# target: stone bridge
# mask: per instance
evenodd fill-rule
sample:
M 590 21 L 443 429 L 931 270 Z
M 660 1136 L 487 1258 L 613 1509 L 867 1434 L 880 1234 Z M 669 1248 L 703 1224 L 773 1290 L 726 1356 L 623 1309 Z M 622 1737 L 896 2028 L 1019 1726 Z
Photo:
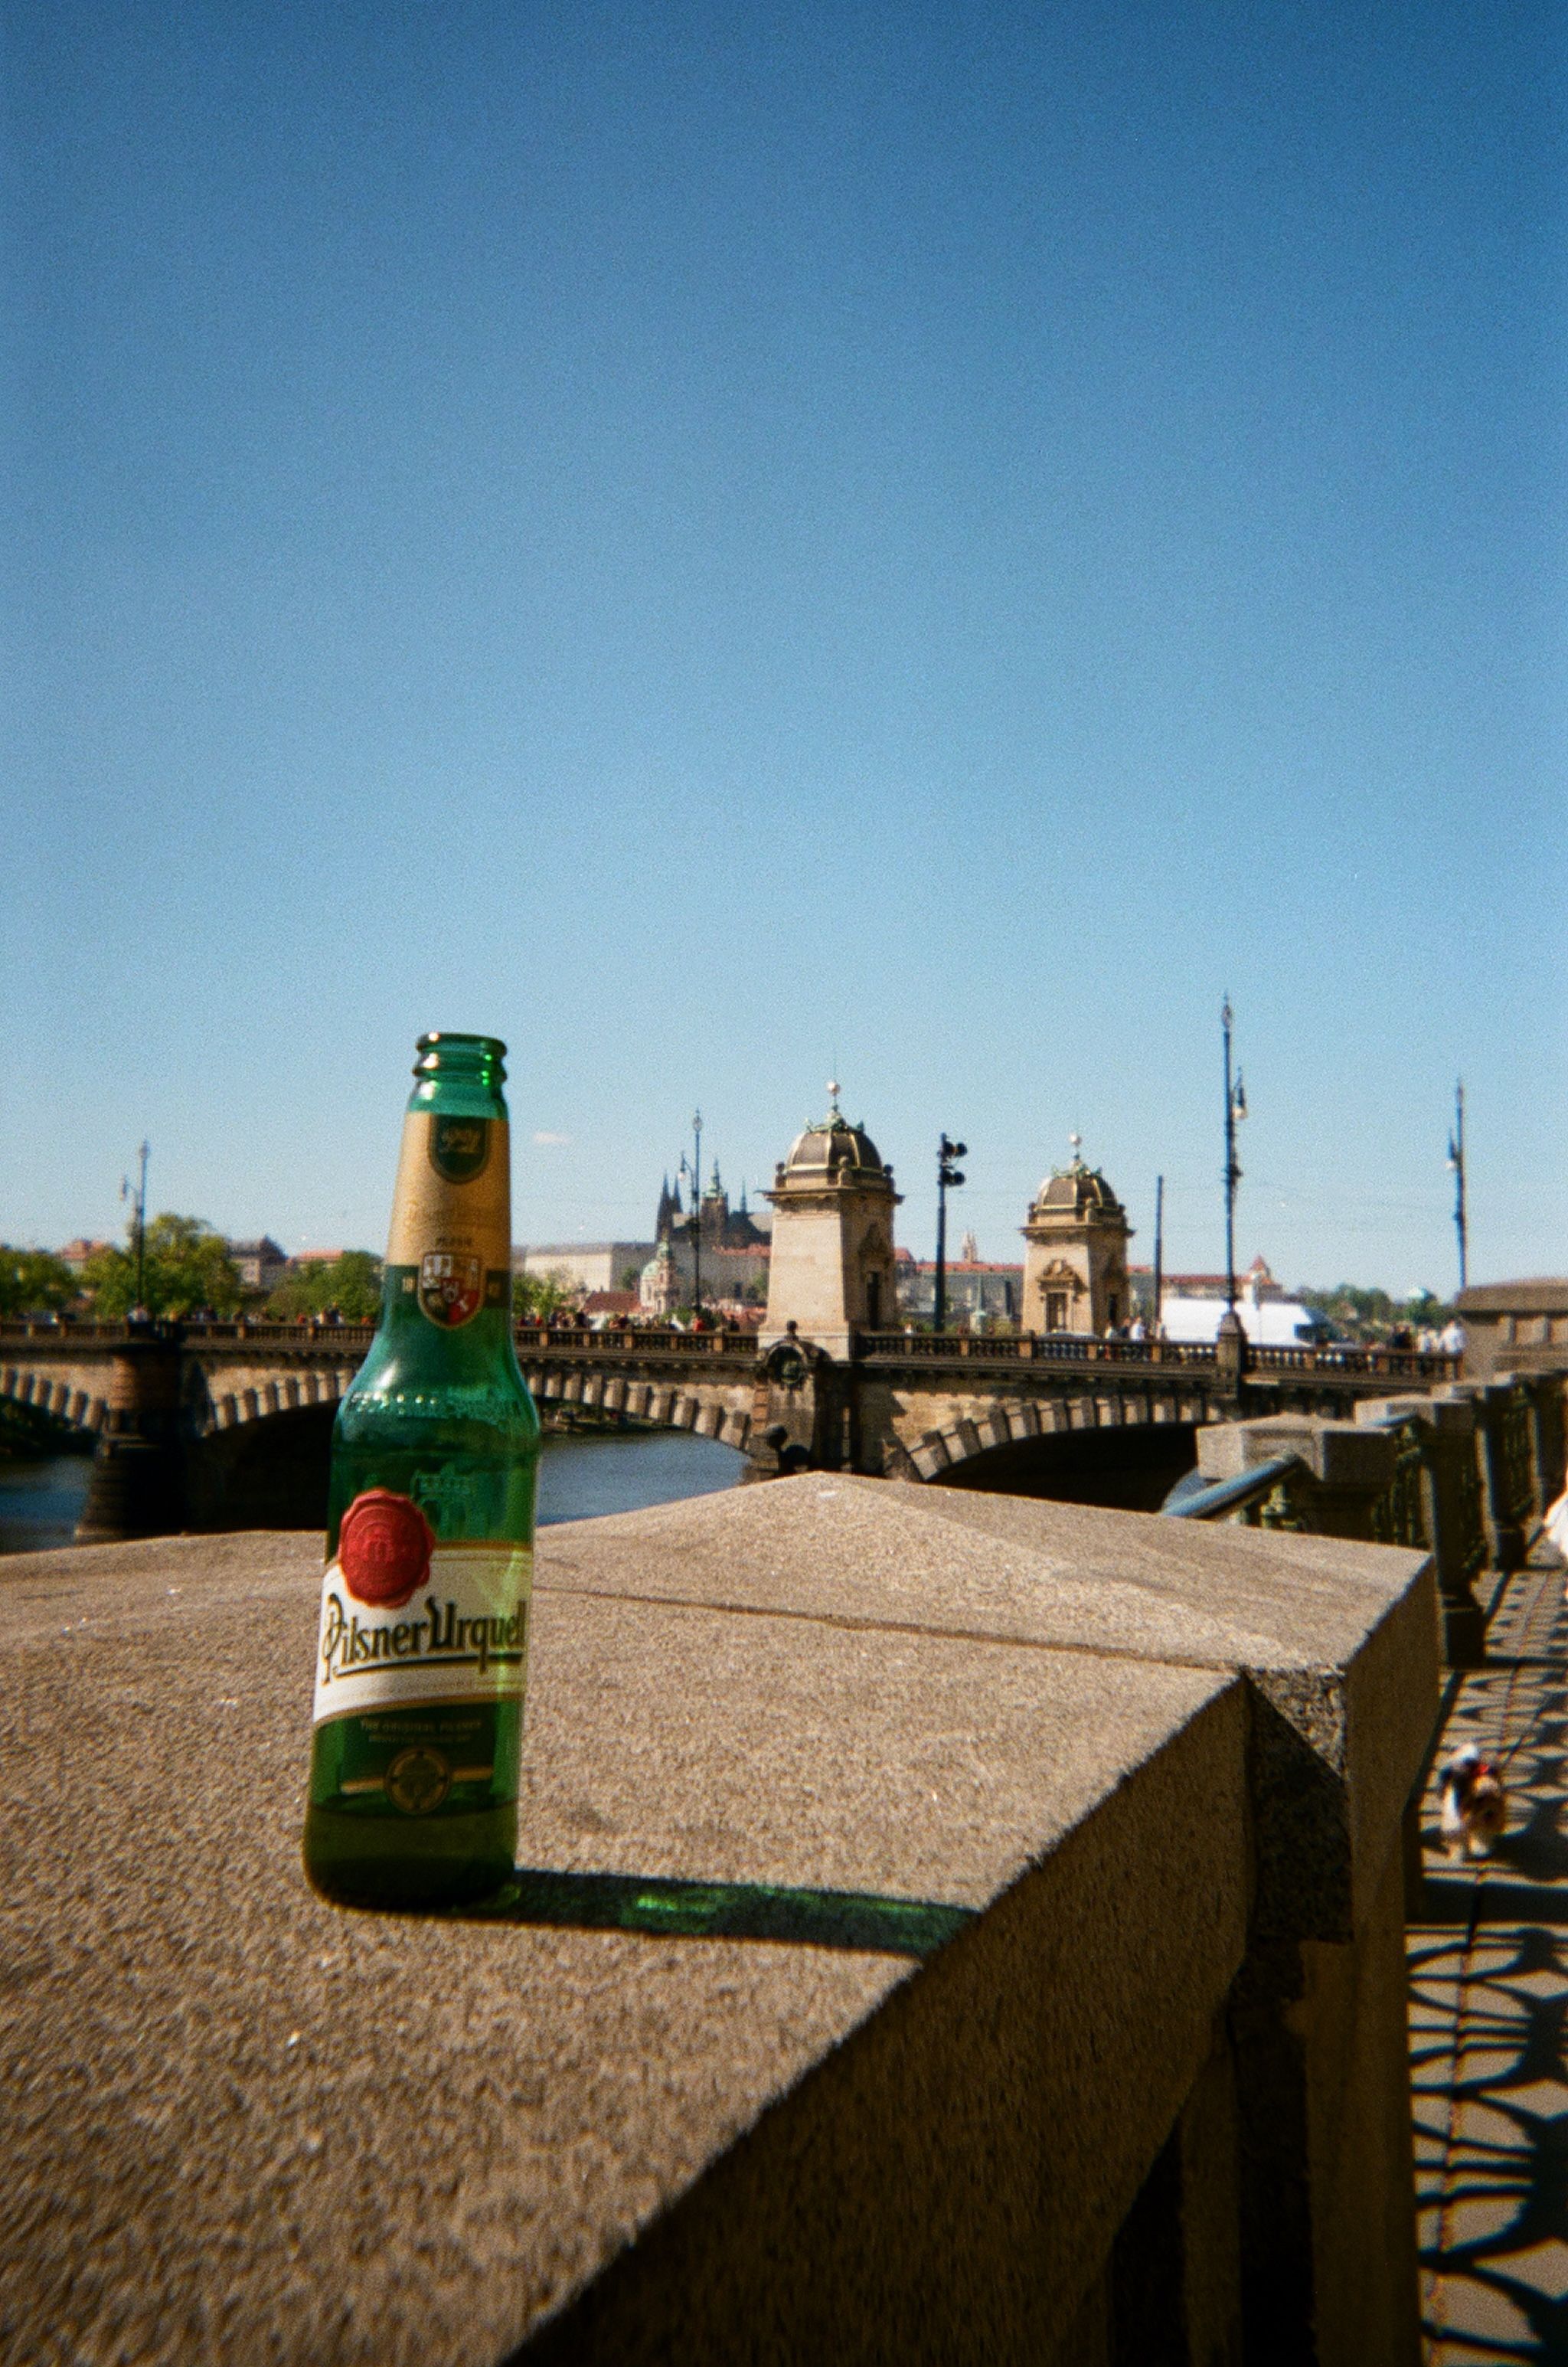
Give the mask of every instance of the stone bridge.
M 1221 1348 L 1097 1340 L 1076 1335 L 986 1337 L 862 1331 L 842 1358 L 792 1334 L 762 1349 L 751 1335 L 653 1329 L 622 1332 L 523 1328 L 516 1334 L 520 1361 L 542 1410 L 577 1408 L 615 1424 L 683 1429 L 733 1447 L 759 1478 L 816 1467 L 1150 1509 L 1194 1458 L 1194 1433 L 1212 1421 L 1272 1414 L 1348 1415 L 1358 1399 L 1428 1389 L 1455 1376 L 1456 1359 L 1350 1348 L 1248 1350 L 1245 1370 Z M 373 1326 L 243 1323 L 143 1326 L 0 1325 L 0 1395 L 98 1436 L 97 1467 L 82 1535 L 97 1537 L 184 1529 L 318 1524 L 322 1518 L 330 1418 L 369 1345 Z

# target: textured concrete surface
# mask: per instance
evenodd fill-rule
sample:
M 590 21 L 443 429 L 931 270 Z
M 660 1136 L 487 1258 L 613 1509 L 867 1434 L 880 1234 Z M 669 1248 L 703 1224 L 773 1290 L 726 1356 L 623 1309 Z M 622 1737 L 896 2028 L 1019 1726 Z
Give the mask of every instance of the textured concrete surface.
M 1438 1828 L 1437 1766 L 1425 1806 L 1425 1900 L 1410 1929 L 1410 2035 L 1416 2108 L 1417 2184 L 1428 2367 L 1474 2367 L 1513 2360 L 1559 2367 L 1568 2361 L 1568 1838 L 1563 1823 L 1562 1750 L 1568 1707 L 1568 1617 L 1560 1557 L 1539 1546 L 1531 1566 L 1508 1580 L 1494 1615 L 1486 1668 L 1466 1674 L 1456 1690 L 1437 1765 L 1466 1741 L 1508 1755 L 1509 1827 L 1488 1861 L 1459 1866 L 1446 1859 Z
M 593 1586 L 624 1594 L 721 1603 L 740 1611 L 778 1610 L 817 1618 L 995 1637 L 1212 1668 L 1327 1668 L 1347 1664 L 1406 1589 L 1420 1557 L 1340 1540 L 1150 1518 L 1066 1504 L 891 1483 L 839 1474 L 812 1475 L 547 1531 L 542 1540 L 541 1577 L 552 1586 Z
M 751 1615 L 770 1611 L 851 1626 L 991 1637 L 1102 1658 L 1247 1671 L 1265 1705 L 1255 1747 L 1263 1767 L 1259 1841 L 1266 1925 L 1302 1936 L 1341 1937 L 1379 1892 L 1400 1818 L 1428 1746 L 1438 1678 L 1434 1580 L 1419 1555 L 1338 1539 L 1149 1519 L 1139 1514 L 826 1475 L 802 1478 L 547 1533 L 548 1583 L 649 1600 L 712 1602 Z
M 1398 1626 L 1413 1557 L 1096 1513 L 810 1478 L 547 1534 L 540 1559 L 520 1854 L 535 1867 L 855 1889 L 983 1908 L 979 1920 L 928 1962 L 812 1946 L 344 1914 L 314 1899 L 298 1869 L 319 1551 L 294 1535 L 182 1539 L 15 1557 L 0 1572 L 6 1828 L 0 1994 L 10 2145 L 0 2213 L 0 2355 L 94 2367 L 124 2361 L 487 2361 L 502 2359 L 1046 2357 L 1056 2351 L 1212 2049 L 1251 1908 L 1248 1696 L 1236 1666 L 1318 1688 L 1325 1731 L 1347 1717 L 1342 1674 Z

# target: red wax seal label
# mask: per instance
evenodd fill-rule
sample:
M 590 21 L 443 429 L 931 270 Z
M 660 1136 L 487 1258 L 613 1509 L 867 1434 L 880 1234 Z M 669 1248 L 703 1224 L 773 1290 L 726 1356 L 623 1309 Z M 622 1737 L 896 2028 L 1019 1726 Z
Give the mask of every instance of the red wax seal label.
M 350 1594 L 361 1603 L 381 1608 L 401 1608 L 428 1580 L 434 1536 L 423 1514 L 411 1498 L 384 1489 L 371 1489 L 357 1495 L 344 1514 L 340 1530 L 338 1562 Z

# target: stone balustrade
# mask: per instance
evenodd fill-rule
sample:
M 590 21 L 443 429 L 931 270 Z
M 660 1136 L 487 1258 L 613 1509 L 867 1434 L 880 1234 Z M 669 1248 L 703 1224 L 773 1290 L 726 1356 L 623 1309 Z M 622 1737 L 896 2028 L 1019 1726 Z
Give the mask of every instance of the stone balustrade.
M 546 1534 L 539 1549 L 518 1884 L 492 1913 L 460 1920 L 348 1914 L 316 1900 L 298 1866 L 320 1541 L 299 1535 L 188 1536 L 13 1557 L 0 1573 L 1 1731 L 11 1773 L 6 1872 L 7 2176 L 0 2219 L 0 2319 L 16 2357 L 491 2367 L 491 2362 L 1059 2362 L 1269 2361 L 1416 2367 L 1417 2333 L 1402 1946 L 1403 1829 L 1438 1693 L 1432 1557 L 1407 1550 L 819 1473 Z
M 1297 1461 L 1270 1501 L 1242 1507 L 1234 1517 L 1247 1523 L 1400 1544 L 1433 1554 L 1445 1657 L 1452 1666 L 1475 1667 L 1484 1659 L 1485 1607 L 1477 1591 L 1484 1572 L 1504 1575 L 1522 1566 L 1529 1538 L 1564 1483 L 1565 1382 L 1560 1374 L 1499 1375 L 1488 1382 L 1453 1382 L 1428 1395 L 1363 1399 L 1353 1408 L 1353 1421 L 1333 1421 L 1292 1414 L 1212 1425 L 1197 1433 L 1198 1469 L 1213 1482 L 1229 1479 L 1285 1453 Z

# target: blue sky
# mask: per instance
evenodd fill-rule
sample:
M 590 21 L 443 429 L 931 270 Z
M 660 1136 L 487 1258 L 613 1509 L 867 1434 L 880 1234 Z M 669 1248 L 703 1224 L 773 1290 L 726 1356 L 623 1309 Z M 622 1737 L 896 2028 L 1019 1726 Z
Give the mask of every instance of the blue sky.
M 1212 1266 L 1221 1255 L 1218 1003 L 1229 989 L 1249 1094 L 1238 1240 L 1290 1279 L 1452 1283 L 1445 1137 L 1455 1075 L 1470 1095 L 1473 1276 L 1562 1270 L 1568 1252 L 1568 1103 L 1563 1054 L 1562 20 L 1543 6 L 548 6 L 18 4 L 6 64 L 9 775 L 1 953 L 9 1028 L 0 1234 L 47 1242 L 117 1226 L 118 1177 L 147 1134 L 153 1200 L 294 1245 L 381 1241 L 412 1039 L 427 1025 L 491 1029 L 511 1041 L 518 1239 L 642 1235 L 694 1103 L 728 1182 L 762 1183 L 836 1071 L 907 1191 L 900 1238 L 929 1254 L 938 1128 L 971 1145 L 959 1213 L 988 1256 L 1012 1255 L 1030 1193 L 1077 1128 L 1126 1199 L 1148 1253 L 1155 1174 L 1166 1174 L 1169 1263 Z

